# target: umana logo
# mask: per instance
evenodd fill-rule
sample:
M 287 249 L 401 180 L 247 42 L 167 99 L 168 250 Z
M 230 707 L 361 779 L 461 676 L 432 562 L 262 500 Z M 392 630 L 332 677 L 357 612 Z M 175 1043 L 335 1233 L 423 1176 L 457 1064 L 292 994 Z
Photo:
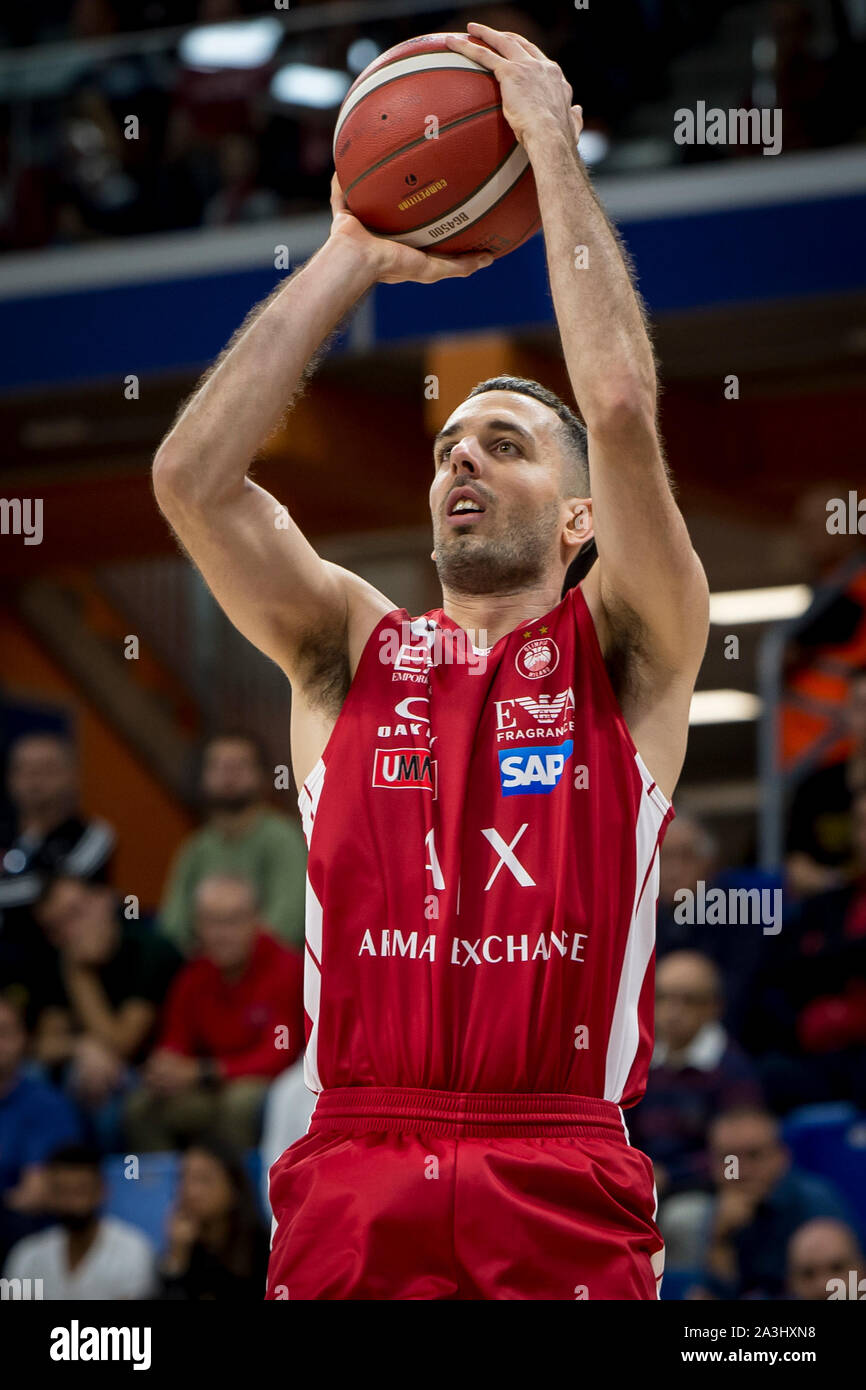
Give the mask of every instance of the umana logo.
M 567 761 L 573 750 L 573 741 L 569 740 L 559 745 L 528 747 L 517 750 L 498 750 L 498 757 L 502 795 L 507 796 L 524 793 L 549 793 L 560 781 Z
M 431 791 L 435 800 L 437 792 L 437 764 L 428 751 L 415 747 L 384 749 L 378 747 L 375 751 L 373 778 L 373 787 L 395 788 L 412 787 Z

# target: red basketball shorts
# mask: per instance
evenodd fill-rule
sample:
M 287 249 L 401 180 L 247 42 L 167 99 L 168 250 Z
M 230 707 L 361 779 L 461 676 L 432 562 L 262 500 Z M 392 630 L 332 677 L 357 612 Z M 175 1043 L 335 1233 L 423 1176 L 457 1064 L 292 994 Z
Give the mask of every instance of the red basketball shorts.
M 473 1094 L 386 1088 L 329 1089 L 320 1094 L 308 1133 L 288 1149 L 270 1169 L 270 1194 L 274 1223 L 266 1298 L 273 1300 L 494 1300 L 657 1299 L 665 1249 L 655 1221 L 655 1189 L 650 1159 L 629 1144 L 620 1108 L 604 1100 L 552 1094 Z

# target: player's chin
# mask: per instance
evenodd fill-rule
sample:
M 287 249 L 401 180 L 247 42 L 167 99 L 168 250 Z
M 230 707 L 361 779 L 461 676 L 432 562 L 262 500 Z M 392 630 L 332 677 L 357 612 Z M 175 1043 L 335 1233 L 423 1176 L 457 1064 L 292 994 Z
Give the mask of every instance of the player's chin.
M 470 527 L 449 528 L 439 544 L 440 548 L 455 547 L 464 548 L 473 544 L 481 544 L 485 542 L 486 538 L 480 535 Z

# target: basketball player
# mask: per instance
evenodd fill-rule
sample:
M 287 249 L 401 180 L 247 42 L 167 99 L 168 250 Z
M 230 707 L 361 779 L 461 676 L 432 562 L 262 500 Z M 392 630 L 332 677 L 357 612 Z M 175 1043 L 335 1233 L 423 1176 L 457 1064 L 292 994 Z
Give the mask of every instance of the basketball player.
M 587 428 L 538 384 L 506 378 L 482 384 L 454 409 L 436 440 L 430 503 L 443 606 L 415 620 L 367 582 L 319 557 L 282 508 L 246 472 L 327 336 L 372 284 L 470 274 L 488 262 L 484 255 L 445 259 L 372 236 L 348 213 L 337 185 L 328 242 L 246 323 L 184 410 L 159 450 L 153 476 L 160 506 L 231 620 L 284 670 L 292 686 L 292 755 L 309 849 L 306 947 L 307 1083 L 319 1095 L 309 1131 L 272 1166 L 269 1186 L 275 1219 L 267 1297 L 299 1299 L 655 1299 L 663 1263 L 651 1162 L 630 1145 L 623 1111 L 642 1096 L 651 1049 L 654 929 L 658 852 L 685 752 L 689 703 L 708 632 L 708 588 L 668 482 L 657 432 L 654 357 L 622 250 L 594 196 L 574 145 L 581 118 L 560 69 L 524 38 L 473 24 L 470 38 L 449 42 L 496 74 L 506 116 L 532 163 L 539 195 L 554 304 L 571 383 Z M 561 594 L 569 568 L 592 541 L 598 556 L 582 583 Z M 376 440 L 359 440 L 358 473 Z M 576 246 L 587 247 L 588 269 L 575 268 Z

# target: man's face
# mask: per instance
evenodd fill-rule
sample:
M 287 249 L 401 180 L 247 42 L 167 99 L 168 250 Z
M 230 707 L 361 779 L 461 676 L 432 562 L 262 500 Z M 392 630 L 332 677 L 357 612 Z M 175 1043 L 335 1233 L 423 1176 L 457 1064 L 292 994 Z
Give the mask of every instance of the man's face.
M 196 932 L 202 954 L 224 971 L 233 971 L 242 968 L 248 959 L 259 925 L 251 890 L 244 884 L 233 880 L 215 878 L 201 882 L 196 897 Z
M 674 1050 L 679 1050 L 689 1045 L 703 1025 L 719 1017 L 719 1004 L 715 975 L 709 963 L 689 953 L 677 952 L 663 958 L 657 969 L 656 1002 L 655 1009 L 656 1031 L 659 1040 Z
M 798 1299 L 813 1301 L 826 1301 L 828 1297 L 828 1282 L 832 1279 L 843 1279 L 847 1290 L 850 1270 L 854 1270 L 859 1279 L 862 1273 L 860 1256 L 851 1232 L 837 1222 L 815 1220 L 792 1237 L 789 1247 L 788 1266 L 788 1283 L 791 1293 Z
M 714 1169 L 719 1186 L 726 1181 L 737 1181 L 750 1196 L 757 1200 L 764 1198 L 773 1190 L 788 1165 L 788 1155 L 778 1136 L 777 1130 L 772 1118 L 768 1116 L 745 1114 L 719 1120 L 711 1131 L 709 1148 Z M 737 1157 L 739 1178 L 725 1178 L 726 1167 L 731 1156 Z
M 104 885 L 90 884 L 71 879 L 58 881 L 37 911 L 44 933 L 50 942 L 60 950 L 84 951 L 92 963 L 107 959 L 114 949 L 117 932 L 114 898 L 110 889 Z
M 449 418 L 434 445 L 434 478 L 430 491 L 435 560 L 443 588 L 468 595 L 516 592 L 562 573 L 565 526 L 575 509 L 575 500 L 564 496 L 564 457 L 559 437 L 559 418 L 545 404 L 516 392 L 497 390 L 483 393 L 461 404 Z M 566 562 L 571 560 L 591 533 L 589 505 L 581 510 L 587 522 Z M 480 510 L 463 510 L 468 504 Z
M 74 762 L 69 751 L 61 741 L 50 736 L 34 735 L 20 739 L 12 749 L 9 762 L 8 785 L 10 798 L 21 816 L 45 813 L 56 809 L 60 815 L 71 813 L 77 800 L 77 782 Z
M 103 1198 L 102 1184 L 99 1173 L 87 1166 L 70 1164 L 57 1164 L 49 1167 L 49 1203 L 51 1210 L 61 1224 L 72 1230 L 83 1229 L 98 1214 Z
M 662 903 L 670 906 L 674 904 L 675 894 L 683 890 L 693 891 L 699 879 L 707 880 L 711 876 L 712 862 L 704 851 L 704 838 L 698 825 L 684 817 L 674 821 L 668 828 L 660 854 L 659 867 L 659 898 Z
M 191 1148 L 184 1157 L 181 1172 L 181 1206 L 185 1213 L 201 1221 L 214 1219 L 225 1214 L 230 1209 L 233 1194 L 226 1172 L 214 1156 L 203 1150 Z
M 209 745 L 205 754 L 202 778 L 202 787 L 206 802 L 212 809 L 240 810 L 260 799 L 262 792 L 262 776 L 255 749 L 243 739 L 217 739 Z
M 0 1002 L 0 1079 L 10 1078 L 15 1075 L 23 1059 L 26 1046 L 26 1035 L 19 1014 L 5 1002 Z

